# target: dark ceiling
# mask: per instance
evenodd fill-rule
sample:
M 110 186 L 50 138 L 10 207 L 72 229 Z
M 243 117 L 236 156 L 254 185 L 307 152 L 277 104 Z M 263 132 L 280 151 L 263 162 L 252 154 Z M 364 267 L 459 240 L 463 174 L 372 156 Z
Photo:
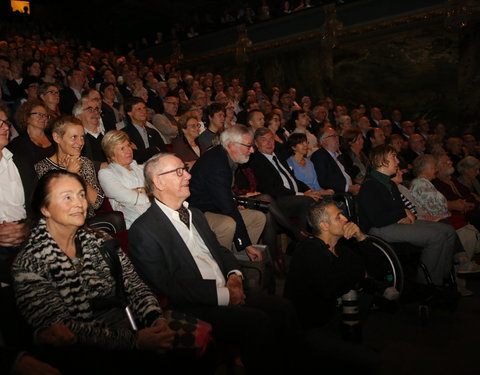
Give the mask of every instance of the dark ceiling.
M 217 21 L 225 8 L 235 8 L 240 6 L 243 1 L 239 0 L 98 0 L 67 1 L 63 0 L 30 0 L 32 15 L 45 18 L 48 22 L 63 27 L 68 31 L 84 38 L 100 42 L 103 47 L 114 47 L 107 44 L 114 41 L 123 43 L 138 40 L 143 36 L 153 42 L 156 31 L 162 31 L 166 36 L 177 21 L 186 26 L 190 24 L 196 14 L 202 21 L 204 13 L 211 13 Z M 254 4 L 258 1 L 254 0 L 250 2 Z

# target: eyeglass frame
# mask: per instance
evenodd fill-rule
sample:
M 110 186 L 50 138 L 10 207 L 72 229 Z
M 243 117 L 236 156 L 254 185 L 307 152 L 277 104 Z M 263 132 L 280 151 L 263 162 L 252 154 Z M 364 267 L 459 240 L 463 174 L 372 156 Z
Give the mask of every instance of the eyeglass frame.
M 189 169 L 187 165 L 182 166 L 184 167 L 180 167 L 167 171 L 157 174 L 157 176 L 159 176 L 175 172 L 178 178 L 183 176 L 185 171 L 189 172 L 188 171 Z
M 0 119 L 0 129 L 4 124 L 9 130 L 12 125 L 10 121 L 6 120 L 4 120 Z
M 49 119 L 52 117 L 48 114 L 46 114 L 38 112 L 30 112 L 29 114 L 30 116 L 35 115 L 41 118 Z
M 86 111 L 90 113 L 97 112 L 100 114 L 101 112 L 101 109 L 102 108 L 89 106 L 87 107 L 81 110 L 83 111 L 81 112 Z
M 253 143 L 251 144 L 245 144 L 241 142 L 233 142 L 235 143 L 243 146 L 249 149 L 252 148 L 254 148 L 254 144 Z
M 45 92 L 45 94 L 60 95 L 60 92 L 57 90 L 49 90 Z

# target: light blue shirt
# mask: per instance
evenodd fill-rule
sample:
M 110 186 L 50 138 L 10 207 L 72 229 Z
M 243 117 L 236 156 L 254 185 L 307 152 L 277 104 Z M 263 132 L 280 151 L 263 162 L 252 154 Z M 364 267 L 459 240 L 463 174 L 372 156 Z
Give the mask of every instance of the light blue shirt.
M 286 160 L 288 164 L 293 171 L 296 178 L 304 183 L 309 186 L 312 190 L 317 191 L 324 190 L 320 186 L 318 182 L 317 177 L 313 163 L 307 158 L 305 158 L 306 164 L 304 167 L 300 166 L 296 160 L 291 157 Z

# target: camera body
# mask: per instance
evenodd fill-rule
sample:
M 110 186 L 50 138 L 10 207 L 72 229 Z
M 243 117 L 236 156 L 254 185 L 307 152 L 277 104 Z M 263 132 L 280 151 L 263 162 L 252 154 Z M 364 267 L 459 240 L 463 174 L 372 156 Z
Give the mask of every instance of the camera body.
M 259 211 L 267 212 L 269 208 L 269 201 L 262 200 L 258 199 L 254 199 L 249 197 L 241 197 L 235 196 L 234 199 L 237 205 L 242 206 L 248 209 L 261 210 Z

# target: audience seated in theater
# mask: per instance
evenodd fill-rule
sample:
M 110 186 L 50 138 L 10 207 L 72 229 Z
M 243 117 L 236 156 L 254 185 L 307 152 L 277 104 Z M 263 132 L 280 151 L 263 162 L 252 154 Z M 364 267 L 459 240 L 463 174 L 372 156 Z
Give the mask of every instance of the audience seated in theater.
M 117 124 L 123 120 L 123 116 L 119 110 L 120 106 L 115 100 L 115 85 L 110 82 L 102 82 L 99 88 L 99 92 L 100 92 L 102 96 L 101 111 L 101 116 L 103 124 L 105 129 L 114 130 L 117 128 Z
M 314 165 L 319 184 L 325 189 L 331 189 L 337 193 L 347 192 L 355 195 L 358 193 L 360 186 L 354 183 L 346 171 L 344 167 L 338 159 L 340 146 L 337 132 L 332 128 L 328 127 L 319 133 L 319 143 L 322 147 L 312 154 L 311 160 Z
M 236 125 L 223 132 L 220 136 L 220 144 L 203 154 L 195 163 L 191 171 L 192 178 L 190 182 L 191 195 L 189 199 L 190 204 L 204 212 L 207 220 L 221 245 L 231 250 L 233 242 L 237 251 L 245 250 L 249 256 L 253 260 L 260 256 L 259 251 L 252 245 L 257 243 L 264 228 L 266 219 L 264 213 L 256 210 L 239 208 L 235 202 L 232 190 L 234 172 L 238 165 L 247 163 L 253 150 L 253 137 L 249 129 L 242 125 Z
M 444 195 L 449 203 L 449 209 L 453 211 L 459 211 L 464 213 L 468 221 L 478 229 L 480 230 L 480 204 L 468 188 L 457 181 L 453 164 L 448 155 L 444 154 L 439 155 L 435 155 L 438 171 L 435 179 L 432 180 L 432 184 Z
M 417 177 L 413 180 L 409 191 L 414 200 L 414 204 L 421 207 L 428 215 L 427 219 L 438 221 L 448 224 L 455 229 L 458 237 L 455 248 L 455 260 L 459 264 L 456 268 L 457 273 L 476 273 L 480 272 L 480 266 L 471 260 L 474 255 L 478 231 L 469 224 L 465 212 L 454 209 L 455 205 L 447 202 L 446 198 L 431 182 L 439 172 L 435 158 L 430 155 L 423 155 L 414 160 L 414 172 Z M 458 283 L 461 288 L 465 288 L 465 286 Z M 461 293 L 465 290 L 459 290 Z
M 328 112 L 325 107 L 320 105 L 316 105 L 311 112 L 311 119 L 310 124 L 307 128 L 314 136 L 318 138 L 318 132 L 326 126 L 330 126 L 328 120 Z
M 225 116 L 225 120 L 224 127 L 225 129 L 232 126 L 236 124 L 237 120 L 235 115 L 234 108 L 230 103 L 226 103 L 228 104 L 225 104 L 225 109 L 226 113 Z
M 402 179 L 409 181 L 412 179 L 412 174 L 411 172 L 412 168 L 412 164 L 408 164 L 408 163 L 402 154 L 402 148 L 405 142 L 402 136 L 398 134 L 392 134 L 388 139 L 388 145 L 394 148 L 397 154 L 397 158 L 399 161 L 399 167 L 404 174 Z
M 106 197 L 108 198 L 113 210 L 122 212 L 125 220 L 127 230 L 135 219 L 148 209 L 150 202 L 144 186 L 143 165 L 138 165 L 133 158 L 133 153 L 128 136 L 124 131 L 112 130 L 105 134 L 102 140 L 102 148 L 109 161 L 108 166 L 102 169 L 98 172 L 98 179 Z
M 298 229 L 293 232 L 295 239 L 302 238 L 305 231 L 308 231 L 307 222 L 307 212 L 312 203 L 326 195 L 333 193 L 331 190 L 314 190 L 293 175 L 286 161 L 274 153 L 274 137 L 271 131 L 266 128 L 260 128 L 255 133 L 255 143 L 257 148 L 250 161 L 249 164 L 255 176 L 258 191 L 274 198 L 282 213 L 287 217 L 294 218 Z
M 340 140 L 342 136 L 343 138 L 343 134 L 346 130 L 351 128 L 352 126 L 351 117 L 347 115 L 341 115 L 336 119 L 336 123 Z
M 319 147 L 317 137 L 314 135 L 307 129 L 310 123 L 310 118 L 307 113 L 303 110 L 296 110 L 292 112 L 290 121 L 292 125 L 290 127 L 292 130 L 290 134 L 298 133 L 305 134 L 307 139 L 308 145 L 308 149 L 307 156 L 310 157 Z
M 390 120 L 388 119 L 383 119 L 379 121 L 379 128 L 382 129 L 383 132 L 386 139 L 392 135 L 392 125 Z
M 306 135 L 302 133 L 293 133 L 289 138 L 287 142 L 290 156 L 286 161 L 293 172 L 293 176 L 304 183 L 311 189 L 315 191 L 320 191 L 322 195 L 331 195 L 335 193 L 330 189 L 325 190 L 319 185 L 313 164 L 307 156 L 308 148 L 308 143 Z
M 265 126 L 274 134 L 275 142 L 275 147 L 274 152 L 282 158 L 286 160 L 288 157 L 288 152 L 286 143 L 287 141 L 287 137 L 285 134 L 284 130 L 281 126 L 281 119 L 279 114 L 273 111 L 268 115 L 266 115 L 265 120 Z
M 359 128 L 350 128 L 345 131 L 341 140 L 341 148 L 342 152 L 338 159 L 342 164 L 354 183 L 361 184 L 366 177 L 368 165 L 368 159 L 363 151 L 364 139 Z
M 102 168 L 107 167 L 107 159 L 101 146 L 101 142 L 106 131 L 103 127 L 100 121 L 100 103 L 94 101 L 85 96 L 75 103 L 72 111 L 73 115 L 80 120 L 84 129 L 84 145 L 82 149 L 82 155 L 88 158 L 94 164 L 96 173 Z
M 110 227 L 111 234 L 119 231 L 125 229 L 125 223 L 122 215 L 118 212 L 108 212 L 96 215 L 95 210 L 99 209 L 103 203 L 104 197 L 103 192 L 98 181 L 93 162 L 86 157 L 80 155 L 84 144 L 84 129 L 80 120 L 71 116 L 61 116 L 52 122 L 52 133 L 53 139 L 56 145 L 56 151 L 53 155 L 42 160 L 35 164 L 35 170 L 39 178 L 51 170 L 65 170 L 69 172 L 77 174 L 85 181 L 86 187 L 86 198 L 88 202 L 87 219 L 87 223 L 92 226 L 101 226 L 102 222 L 107 222 L 111 224 Z
M 366 134 L 364 146 L 365 152 L 368 153 L 371 149 L 376 147 L 379 145 L 384 144 L 386 139 L 385 135 L 380 127 L 370 127 Z
M 469 192 L 473 195 L 478 202 L 480 202 L 480 183 L 478 179 L 480 168 L 480 160 L 473 156 L 468 156 L 463 159 L 457 164 L 457 170 L 459 175 L 457 179 L 458 182 L 468 188 Z
M 293 100 L 291 94 L 287 91 L 285 91 L 279 94 L 279 101 L 278 108 L 280 108 L 283 114 L 283 117 L 286 123 L 288 124 L 290 120 L 292 111 L 293 104 Z M 290 131 L 294 129 L 286 129 Z
M 17 110 L 15 114 L 16 123 L 20 131 L 20 135 L 11 142 L 8 147 L 13 153 L 23 154 L 32 166 L 39 161 L 54 154 L 55 150 L 53 139 L 47 129 L 50 117 L 48 113 L 48 109 L 44 103 L 40 99 L 35 99 L 24 102 Z
M 198 141 L 200 129 L 200 125 L 194 112 L 186 112 L 179 118 L 177 123 L 178 127 L 178 135 L 172 142 L 172 152 L 178 157 L 191 169 L 195 162 L 207 149 Z
M 136 371 L 145 372 L 153 368 L 160 368 L 168 374 L 185 371 L 202 370 L 201 360 L 195 360 L 194 353 L 184 352 L 183 361 L 172 360 L 170 356 L 162 353 L 173 351 L 175 332 L 169 326 L 155 296 L 139 277 L 125 254 L 102 233 L 84 226 L 88 203 L 86 198 L 87 188 L 83 179 L 76 174 L 56 169 L 44 175 L 40 180 L 35 192 L 34 209 L 40 220 L 31 233 L 24 250 L 15 259 L 12 270 L 17 305 L 26 321 L 36 332 L 36 342 L 42 346 L 44 358 L 63 373 L 86 372 L 95 374 L 108 373 L 128 374 Z M 116 307 L 115 302 L 121 306 L 124 302 L 131 312 L 131 316 L 127 315 L 122 307 Z M 116 280 L 120 280 L 125 293 L 120 297 Z M 118 266 L 122 274 L 121 279 L 115 272 L 114 265 Z M 139 330 L 132 329 L 132 320 Z M 113 254 L 109 255 L 107 248 L 111 248 Z
M 293 256 L 285 285 L 284 296 L 291 300 L 298 313 L 302 325 L 310 341 L 326 356 L 325 367 L 334 371 L 360 371 L 360 373 L 378 373 L 379 354 L 360 343 L 345 340 L 342 336 L 343 315 L 337 300 L 352 290 L 356 290 L 367 287 L 366 270 L 363 259 L 358 253 L 371 246 L 368 238 L 355 223 L 348 221 L 332 200 L 324 200 L 314 204 L 309 211 L 309 219 L 314 235 L 300 242 Z M 372 295 L 359 291 L 359 317 L 362 325 L 366 320 L 369 309 L 372 303 Z M 392 290 L 394 294 L 398 297 L 398 291 Z
M 463 145 L 464 143 L 465 156 L 472 156 L 478 158 L 480 157 L 480 148 L 476 139 L 474 135 L 470 133 L 467 132 L 462 135 Z
M 359 118 L 357 125 L 358 127 L 361 131 L 365 142 L 368 142 L 366 134 L 370 129 L 370 121 L 367 116 L 363 116 Z
M 171 92 L 165 98 L 163 102 L 164 106 L 164 110 L 163 114 L 158 113 L 153 116 L 152 122 L 156 129 L 161 133 L 167 144 L 171 144 L 173 139 L 178 135 L 177 116 L 179 105 L 179 100 L 178 96 Z
M 445 148 L 449 157 L 453 164 L 454 168 L 456 168 L 457 163 L 466 156 L 466 151 L 464 147 L 462 138 L 458 137 L 450 137 L 446 139 L 445 144 Z
M 401 134 L 404 140 L 408 142 L 410 136 L 415 133 L 415 127 L 413 122 L 408 120 L 402 122 L 402 132 Z M 404 145 L 404 148 L 408 147 L 406 146 L 408 145 Z
M 426 141 L 428 136 L 430 133 L 430 125 L 427 119 L 426 119 L 422 117 L 418 119 L 417 119 L 415 123 L 415 125 L 416 133 L 417 133 L 423 136 L 424 140 Z
M 152 125 L 147 122 L 147 108 L 143 100 L 132 96 L 131 98 L 127 99 L 124 106 L 126 115 L 125 121 L 126 125 L 122 130 L 128 135 L 132 143 L 133 155 L 138 164 L 142 164 L 152 156 L 158 153 L 167 151 L 165 144 L 159 132 Z
M 225 108 L 222 104 L 213 103 L 207 107 L 206 111 L 208 118 L 208 126 L 206 130 L 201 133 L 198 140 L 200 144 L 202 144 L 205 149 L 208 149 L 212 147 L 214 138 L 220 135 L 224 128 L 225 116 Z
M 399 136 L 402 132 L 402 114 L 400 110 L 398 109 L 393 109 L 391 113 L 392 133 L 395 134 L 399 134 Z
M 420 259 L 428 271 L 434 285 L 444 290 L 449 290 L 450 273 L 455 247 L 455 232 L 449 232 L 447 224 L 416 220 L 414 215 L 404 207 L 398 188 L 395 183 L 391 181 L 391 176 L 395 175 L 398 168 L 398 162 L 395 149 L 388 145 L 381 145 L 371 150 L 370 156 L 371 172 L 362 184 L 357 199 L 362 230 L 366 233 L 375 235 L 391 243 L 406 242 L 422 248 Z M 419 267 L 417 274 L 417 282 L 423 284 L 427 283 L 425 276 Z
M 414 159 L 419 156 L 424 154 L 426 150 L 426 143 L 425 138 L 421 135 L 417 133 L 414 133 L 409 136 L 408 143 L 408 148 L 403 150 L 402 150 L 401 154 L 408 164 L 413 164 Z
M 378 127 L 379 125 L 379 121 L 383 119 L 383 115 L 381 109 L 377 107 L 372 107 L 370 110 L 370 123 L 371 127 Z
M 302 345 L 295 333 L 298 327 L 297 318 L 290 303 L 278 296 L 244 291 L 241 267 L 231 251 L 221 246 L 202 212 L 185 201 L 190 195 L 189 183 L 198 176 L 191 176 L 180 159 L 170 154 L 161 154 L 150 159 L 145 166 L 146 185 L 148 193 L 154 197 L 154 201 L 149 209 L 135 221 L 129 231 L 129 253 L 135 267 L 154 292 L 165 295 L 173 309 L 191 314 L 212 324 L 214 337 L 219 345 L 240 345 L 241 359 L 249 373 L 288 373 L 303 360 L 296 356 L 295 345 Z M 228 164 L 229 153 L 220 145 L 200 157 L 193 169 L 202 168 L 202 159 L 211 155 L 223 160 L 225 172 L 230 168 Z M 229 142 L 226 146 L 235 153 L 234 160 L 241 154 L 248 159 L 249 149 Z M 242 127 L 243 143 L 252 142 L 248 129 Z M 222 133 L 222 140 L 234 133 L 239 124 Z M 230 197 L 231 172 L 223 187 Z M 215 171 L 214 165 L 209 164 L 210 174 Z M 258 261 L 260 255 L 248 252 Z M 214 176 L 215 183 L 220 181 Z
M 9 140 L 9 130 L 11 126 L 8 121 L 6 113 L 4 109 L 0 107 L 0 189 L 2 193 L 0 195 L 0 258 L 4 259 L 17 254 L 21 247 L 29 232 L 31 215 L 31 201 L 34 187 L 37 179 L 33 166 L 23 152 L 17 153 L 12 153 L 7 147 Z
M 441 137 L 436 134 L 429 134 L 426 141 L 425 146 L 425 153 L 434 155 L 437 154 L 446 153 L 443 142 L 441 138 Z
M 447 134 L 447 130 L 445 125 L 443 123 L 439 122 L 437 122 L 434 127 L 433 132 L 433 133 L 437 135 L 441 138 L 442 142 L 445 142 Z
M 38 91 L 38 96 L 45 104 L 47 108 L 48 113 L 52 119 L 57 117 L 61 114 L 58 106 L 60 97 L 59 96 L 59 91 L 58 87 L 54 84 L 48 83 L 44 83 L 39 86 Z
M 262 128 L 264 127 L 265 123 L 265 117 L 262 111 L 258 109 L 254 109 L 250 111 L 249 111 L 246 118 L 247 125 L 251 130 L 253 134 L 254 134 L 257 129 Z
M 60 91 L 60 95 L 59 108 L 61 113 L 64 114 L 71 115 L 72 113 L 73 107 L 78 100 L 80 100 L 83 89 L 84 90 L 86 83 L 86 79 L 85 75 L 83 71 L 77 68 L 73 68 L 67 72 L 66 80 L 68 85 Z
M 23 94 L 19 101 L 20 105 L 21 104 L 28 100 L 34 100 L 38 99 L 38 89 L 40 85 L 42 82 L 38 77 L 34 76 L 25 76 L 22 81 L 21 85 L 20 86 L 23 91 Z

